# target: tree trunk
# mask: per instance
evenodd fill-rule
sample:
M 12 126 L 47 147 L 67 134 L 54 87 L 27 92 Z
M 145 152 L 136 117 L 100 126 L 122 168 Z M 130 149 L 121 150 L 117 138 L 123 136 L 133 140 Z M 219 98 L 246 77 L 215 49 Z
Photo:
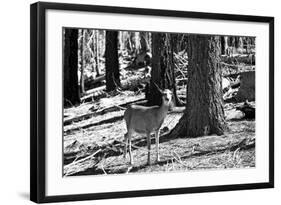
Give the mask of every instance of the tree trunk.
M 81 29 L 81 33 L 80 48 L 81 65 L 80 74 L 80 93 L 83 95 L 85 91 L 84 84 L 84 75 L 85 59 L 84 53 L 85 45 L 85 39 L 86 29 Z
M 119 41 L 118 46 L 120 51 L 123 51 L 125 49 L 124 44 L 125 46 L 124 41 L 125 32 L 123 31 L 119 31 L 118 33 L 119 37 Z
M 139 52 L 148 52 L 149 50 L 148 39 L 149 41 L 148 36 L 148 32 L 140 32 L 140 43 L 141 51 Z
M 229 37 L 225 36 L 221 36 L 220 39 L 221 37 L 221 54 L 223 55 L 227 54 L 228 43 L 228 39 L 227 38 Z
M 135 52 L 134 50 L 135 55 L 139 54 L 140 52 L 141 47 L 140 40 L 140 33 L 139 32 L 135 32 L 134 36 L 134 40 Z
M 131 53 L 129 54 L 133 53 L 132 49 L 133 51 L 132 38 L 133 32 L 128 32 L 128 37 L 126 43 L 126 47 L 128 51 L 128 53 Z
M 234 37 L 235 41 L 234 39 L 234 45 L 236 49 L 239 48 L 239 38 L 241 37 L 236 36 Z
M 165 89 L 171 89 L 174 95 L 173 97 L 175 104 L 179 100 L 176 93 L 176 87 L 174 71 L 173 52 L 171 34 L 159 33 L 152 33 L 152 63 L 151 80 L 149 88 L 146 91 L 146 97 L 148 100 L 148 105 L 161 105 L 161 95 L 154 84 L 157 84 L 159 88 Z
M 222 78 L 220 64 L 220 41 L 218 36 L 190 35 L 188 43 L 188 51 L 189 63 L 188 74 L 189 78 L 187 86 L 187 100 L 185 113 L 176 126 L 170 133 L 171 137 L 178 136 L 196 137 L 200 136 L 213 134 L 222 135 L 226 127 L 223 108 L 222 87 Z
M 238 44 L 238 48 L 243 49 L 244 48 L 243 39 L 242 37 L 239 37 Z
M 107 91 L 111 91 L 116 89 L 116 88 L 120 86 L 120 75 L 119 70 L 118 51 L 118 32 L 116 31 L 106 31 L 106 43 L 105 58 L 106 78 L 106 87 Z
M 228 44 L 229 46 L 234 47 L 235 45 L 235 37 L 233 36 L 229 36 L 228 40 L 229 38 Z
M 79 90 L 78 81 L 78 30 L 76 29 L 65 29 L 64 50 L 64 75 L 63 79 L 64 85 L 64 105 L 74 105 L 80 102 Z
M 97 29 L 95 32 L 95 37 L 96 41 L 95 50 L 96 51 L 95 54 L 95 60 L 96 64 L 95 65 L 96 75 L 97 77 L 101 75 L 100 72 L 99 56 L 99 46 L 98 46 L 100 42 L 99 41 L 99 32 Z
M 176 53 L 178 53 L 180 51 L 180 47 L 181 35 L 183 34 L 171 34 L 173 48 L 173 52 Z

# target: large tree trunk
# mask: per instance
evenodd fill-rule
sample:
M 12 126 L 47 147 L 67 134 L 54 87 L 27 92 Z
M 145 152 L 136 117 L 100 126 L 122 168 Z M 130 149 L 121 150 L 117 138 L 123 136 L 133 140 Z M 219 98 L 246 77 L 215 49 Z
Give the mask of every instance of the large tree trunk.
M 188 43 L 188 54 L 189 60 L 188 75 L 189 77 L 187 87 L 187 100 L 185 113 L 176 126 L 171 132 L 171 137 L 180 135 L 181 136 L 194 137 L 213 134 L 222 135 L 226 127 L 223 108 L 222 87 L 222 78 L 220 64 L 220 41 L 219 37 L 198 35 L 190 35 Z
M 174 95 L 173 98 L 176 104 L 179 100 L 176 93 L 176 87 L 174 71 L 173 52 L 171 36 L 170 34 L 162 33 L 152 33 L 152 63 L 151 80 L 150 85 L 146 92 L 146 97 L 148 100 L 148 105 L 161 105 L 161 95 L 154 84 L 157 84 L 159 88 L 165 89 L 171 89 Z
M 119 70 L 118 51 L 118 32 L 116 31 L 106 31 L 106 43 L 105 58 L 106 78 L 106 87 L 107 91 L 111 91 L 116 89 L 116 88 L 120 86 L 120 75 Z
M 78 29 L 65 29 L 64 50 L 64 75 L 63 79 L 64 85 L 64 105 L 74 105 L 78 103 L 80 103 L 80 98 L 78 82 Z

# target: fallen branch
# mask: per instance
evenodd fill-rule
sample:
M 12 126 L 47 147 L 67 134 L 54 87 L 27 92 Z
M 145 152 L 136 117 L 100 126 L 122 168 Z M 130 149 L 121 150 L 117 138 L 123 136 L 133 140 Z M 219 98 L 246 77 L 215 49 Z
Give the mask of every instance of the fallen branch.
M 98 150 L 92 154 L 86 157 L 79 160 L 75 160 L 71 163 L 67 165 L 64 166 L 64 169 L 67 169 L 72 166 L 76 164 L 80 163 L 93 157 L 102 150 L 100 149 Z
M 176 151 L 173 151 L 173 152 L 176 156 L 177 157 L 173 156 L 173 159 L 171 159 L 172 162 L 174 158 L 179 164 L 180 164 L 188 168 L 189 168 L 189 166 L 182 162 L 181 158 Z
M 180 66 L 178 66 L 175 64 L 174 64 L 177 70 L 180 72 L 184 79 L 187 79 L 186 75 L 184 73 L 179 67 Z
M 104 168 L 103 164 L 101 164 L 101 168 L 105 175 L 107 175 L 107 173 Z
M 108 123 L 112 123 L 116 121 L 124 119 L 123 118 L 123 113 L 122 115 L 116 116 L 103 120 L 97 122 L 91 123 L 85 125 L 79 126 L 72 128 L 64 130 L 65 133 L 68 134 L 71 132 L 76 131 L 82 129 L 86 129 L 90 127 L 104 124 Z

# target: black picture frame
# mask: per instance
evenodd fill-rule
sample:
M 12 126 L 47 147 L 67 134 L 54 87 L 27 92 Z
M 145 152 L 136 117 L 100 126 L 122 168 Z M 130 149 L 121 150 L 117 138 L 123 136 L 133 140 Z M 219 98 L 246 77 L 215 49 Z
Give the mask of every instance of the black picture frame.
M 136 8 L 115 7 L 91 5 L 56 3 L 39 2 L 30 5 L 30 95 L 30 187 L 30 199 L 35 202 L 39 203 L 84 200 L 91 200 L 117 198 L 161 195 L 180 194 L 204 192 L 239 190 L 251 189 L 270 188 L 274 188 L 274 18 L 261 16 L 237 15 L 181 11 L 163 10 Z M 120 192 L 93 193 L 83 194 L 66 195 L 46 196 L 46 167 L 45 163 L 46 139 L 46 129 L 45 125 L 46 107 L 46 98 L 45 94 L 46 84 L 45 78 L 46 70 L 45 66 L 46 62 L 45 56 L 46 18 L 46 9 L 60 10 L 110 13 L 114 13 L 157 16 L 164 17 L 175 17 L 201 19 L 206 19 L 253 22 L 261 22 L 269 24 L 269 117 L 269 182 L 230 185 L 178 188 L 151 190 L 144 190 Z

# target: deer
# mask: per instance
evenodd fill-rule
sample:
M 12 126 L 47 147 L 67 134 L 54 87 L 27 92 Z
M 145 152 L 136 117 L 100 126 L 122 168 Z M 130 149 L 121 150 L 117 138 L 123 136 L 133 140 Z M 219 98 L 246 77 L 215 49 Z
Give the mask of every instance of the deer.
M 129 106 L 124 113 L 124 117 L 126 124 L 127 132 L 124 136 L 124 158 L 126 160 L 127 148 L 129 144 L 129 150 L 130 164 L 133 165 L 133 158 L 131 149 L 132 145 L 131 143 L 132 139 L 132 135 L 134 132 L 140 134 L 146 134 L 147 140 L 147 150 L 148 154 L 147 161 L 147 165 L 151 165 L 150 156 L 151 150 L 150 152 L 151 146 L 151 134 L 153 133 L 155 134 L 156 148 L 156 162 L 160 162 L 159 151 L 159 133 L 160 129 L 169 110 L 171 106 L 172 100 L 172 91 L 168 89 L 162 90 L 155 84 L 156 87 L 161 94 L 162 98 L 162 104 L 159 106 L 153 106 L 131 105 Z

